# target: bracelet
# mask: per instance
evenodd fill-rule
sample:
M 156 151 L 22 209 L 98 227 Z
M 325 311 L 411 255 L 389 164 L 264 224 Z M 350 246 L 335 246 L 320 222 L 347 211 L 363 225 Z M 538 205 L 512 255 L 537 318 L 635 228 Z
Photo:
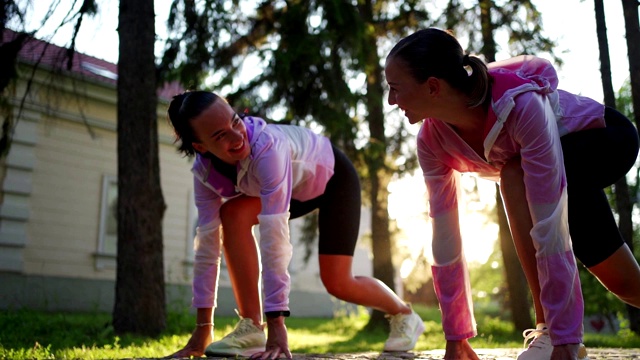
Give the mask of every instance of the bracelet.
M 197 328 L 198 327 L 211 326 L 215 325 L 211 322 L 207 322 L 209 323 L 196 323 Z

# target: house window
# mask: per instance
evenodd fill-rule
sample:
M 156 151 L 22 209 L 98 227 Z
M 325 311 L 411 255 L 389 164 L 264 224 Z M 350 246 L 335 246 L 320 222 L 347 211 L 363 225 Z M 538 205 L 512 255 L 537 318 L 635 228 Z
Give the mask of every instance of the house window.
M 117 183 L 117 176 L 105 175 L 102 181 L 102 187 L 100 217 L 98 247 L 96 254 L 96 269 L 116 268 L 117 242 L 117 196 L 118 192 Z

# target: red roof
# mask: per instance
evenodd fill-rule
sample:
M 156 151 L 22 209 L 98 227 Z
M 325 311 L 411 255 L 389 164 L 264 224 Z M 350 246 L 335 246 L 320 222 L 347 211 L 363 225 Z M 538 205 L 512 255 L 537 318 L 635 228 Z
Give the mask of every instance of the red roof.
M 82 77 L 95 80 L 102 83 L 116 85 L 118 68 L 116 64 L 78 52 L 74 52 L 69 69 L 69 60 L 71 56 L 70 50 L 32 37 L 29 37 L 25 42 L 19 53 L 19 61 L 34 65 L 37 64 L 46 68 L 72 72 Z M 166 100 L 171 100 L 173 96 L 184 91 L 184 88 L 177 82 L 167 83 L 158 91 L 159 98 Z M 10 30 L 5 29 L 0 44 L 9 42 L 14 40 L 21 34 Z

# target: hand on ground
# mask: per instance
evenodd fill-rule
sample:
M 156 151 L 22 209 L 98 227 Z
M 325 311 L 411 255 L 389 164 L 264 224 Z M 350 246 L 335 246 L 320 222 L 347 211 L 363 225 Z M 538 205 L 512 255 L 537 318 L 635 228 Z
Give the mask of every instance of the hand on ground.
M 292 355 L 289 349 L 288 342 L 288 336 L 286 327 L 284 321 L 284 317 L 278 317 L 276 318 L 267 319 L 268 336 L 267 339 L 266 348 L 264 352 L 257 353 L 251 356 L 251 359 L 259 359 L 263 360 L 272 359 L 276 359 L 283 355 L 288 359 L 292 359 Z
M 480 360 L 476 353 L 471 347 L 467 340 L 461 340 L 459 341 L 447 341 L 445 355 L 444 360 Z
M 207 345 L 209 345 L 213 340 L 213 326 L 200 326 L 195 329 L 190 338 L 188 342 L 184 348 L 171 355 L 167 356 L 167 358 L 187 358 L 192 356 L 197 357 L 203 356 Z

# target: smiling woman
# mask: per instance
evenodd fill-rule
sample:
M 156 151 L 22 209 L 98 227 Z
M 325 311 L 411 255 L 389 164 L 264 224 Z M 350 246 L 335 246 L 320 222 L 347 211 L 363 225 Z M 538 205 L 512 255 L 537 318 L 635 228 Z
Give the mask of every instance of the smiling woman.
M 420 29 L 400 40 L 388 54 L 385 64 L 385 74 L 390 87 L 388 102 L 405 111 L 410 123 L 422 122 L 417 139 L 418 158 L 429 196 L 429 213 L 433 231 L 432 249 L 434 260 L 432 271 L 435 289 L 442 310 L 443 328 L 447 342 L 445 358 L 478 359 L 467 339 L 477 334 L 473 310 L 466 258 L 462 243 L 459 194 L 464 187 L 460 178 L 461 173 L 474 173 L 499 184 L 512 237 L 533 298 L 537 326 L 525 340 L 533 339 L 531 346 L 519 355 L 519 359 L 560 358 L 586 358 L 582 343 L 584 307 L 576 258 L 612 292 L 632 306 L 640 305 L 640 268 L 620 234 L 603 188 L 609 186 L 627 173 L 637 158 L 639 142 L 636 128 L 624 115 L 591 99 L 558 89 L 557 73 L 549 60 L 529 55 L 516 57 L 487 65 L 477 56 L 466 54 L 452 33 L 438 28 Z
M 195 258 L 193 288 L 193 306 L 198 309 L 196 327 L 187 345 L 172 356 L 231 355 L 276 357 L 282 354 L 291 358 L 284 318 L 290 315 L 289 304 L 290 280 L 288 268 L 293 255 L 288 221 L 318 209 L 318 249 L 321 280 L 328 292 L 339 299 L 385 312 L 391 321 L 391 335 L 384 345 L 387 351 L 405 351 L 413 349 L 424 328 L 421 318 L 390 289 L 377 279 L 353 274 L 352 264 L 359 230 L 361 201 L 358 175 L 349 159 L 326 138 L 300 126 L 269 124 L 263 119 L 247 115 L 241 118 L 224 99 L 211 92 L 191 91 L 173 97 L 168 111 L 181 151 L 188 156 L 195 156 L 193 167 L 195 204 L 198 211 L 198 228 L 195 240 Z M 236 329 L 225 338 L 212 343 L 213 313 L 217 298 L 217 285 L 222 245 L 241 319 Z M 260 293 L 264 293 L 263 301 L 269 336 L 265 342 L 261 313 Z M 253 225 L 259 225 L 259 261 L 252 231 Z M 262 288 L 258 285 L 262 273 Z

